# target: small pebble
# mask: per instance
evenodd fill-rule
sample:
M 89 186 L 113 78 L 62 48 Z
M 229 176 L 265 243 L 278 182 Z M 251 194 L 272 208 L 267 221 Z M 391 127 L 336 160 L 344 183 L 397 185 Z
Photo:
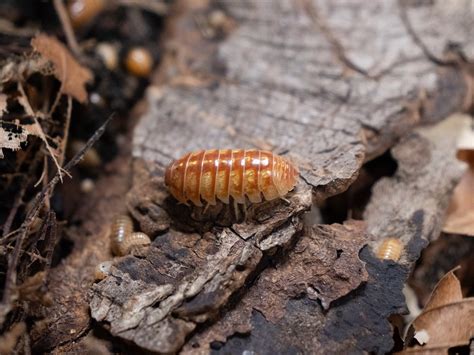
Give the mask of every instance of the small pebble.
M 99 43 L 96 47 L 96 51 L 97 55 L 102 59 L 102 61 L 108 70 L 114 71 L 117 68 L 118 64 L 118 52 L 116 47 L 110 43 L 102 42 L 103 43 Z
M 140 47 L 135 47 L 130 49 L 126 56 L 125 62 L 126 70 L 133 75 L 140 77 L 145 77 L 149 76 L 153 68 L 153 59 L 151 54 L 146 48 Z
M 69 2 L 67 9 L 73 26 L 73 27 L 77 28 L 85 25 L 92 21 L 105 7 L 106 3 L 104 0 L 73 0 Z
M 89 178 L 86 178 L 81 181 L 81 183 L 80 188 L 83 193 L 89 193 L 93 191 L 95 187 L 95 184 L 93 180 Z

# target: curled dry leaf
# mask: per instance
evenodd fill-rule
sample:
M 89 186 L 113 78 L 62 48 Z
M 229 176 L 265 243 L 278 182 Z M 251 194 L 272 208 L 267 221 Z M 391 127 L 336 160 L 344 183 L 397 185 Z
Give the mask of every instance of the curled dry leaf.
M 415 346 L 407 349 L 402 353 L 423 353 L 433 350 L 444 353 L 448 353 L 449 348 L 457 346 L 468 345 L 470 340 L 474 335 L 474 297 L 463 299 L 460 282 L 454 274 L 455 269 L 446 274 L 440 281 L 435 288 L 428 302 L 423 311 L 413 322 L 410 326 L 407 337 L 405 340 L 406 344 L 411 344 L 414 338 L 425 346 Z
M 4 125 L 0 126 L 0 159 L 4 158 L 4 156 L 2 148 L 8 148 L 6 149 L 16 150 L 20 149 L 21 143 L 26 141 L 29 133 L 28 130 L 23 127 L 18 125 L 8 125 L 8 126 Z
M 444 232 L 452 234 L 459 234 L 471 236 L 474 236 L 474 167 L 468 169 L 455 189 L 448 212 L 447 218 L 443 230 Z
M 469 164 L 469 168 L 464 175 L 454 191 L 443 230 L 444 232 L 454 234 L 460 234 L 474 236 L 474 127 L 466 127 L 461 136 L 458 145 L 457 158 Z
M 11 127 L 4 127 L 3 124 L 0 128 L 0 159 L 4 157 L 3 153 L 2 148 L 6 148 L 14 150 L 18 150 L 20 148 L 20 144 L 26 140 L 27 136 L 26 132 L 18 126 L 14 125 Z M 7 112 L 7 95 L 0 93 L 0 116 Z
M 36 122 L 32 124 L 17 124 L 13 123 L 0 126 L 0 159 L 4 158 L 2 148 L 17 150 L 21 148 L 21 143 L 26 142 L 29 135 L 36 136 L 43 140 L 48 147 L 54 159 L 59 154 L 58 150 L 51 147 L 40 125 Z M 57 139 L 50 138 L 50 142 L 53 142 L 57 146 L 59 146 L 59 143 Z
M 82 103 L 86 102 L 87 98 L 87 92 L 85 88 L 85 84 L 93 79 L 92 72 L 88 69 L 79 64 L 65 46 L 55 38 L 44 34 L 39 34 L 31 40 L 31 44 L 35 51 L 39 52 L 43 58 L 51 62 L 54 67 L 54 75 L 62 84 L 62 93 L 70 95 Z

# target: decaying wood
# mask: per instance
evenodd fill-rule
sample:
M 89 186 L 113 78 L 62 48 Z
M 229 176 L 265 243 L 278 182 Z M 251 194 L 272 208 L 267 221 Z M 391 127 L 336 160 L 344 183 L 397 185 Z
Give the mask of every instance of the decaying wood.
M 422 134 L 413 134 L 392 149 L 393 154 L 399 165 L 397 172 L 393 177 L 382 180 L 375 185 L 372 197 L 365 214 L 367 233 L 364 224 L 320 226 L 305 234 L 281 265 L 263 271 L 258 281 L 244 296 L 236 308 L 228 312 L 212 326 L 191 338 L 184 350 L 191 353 L 196 349 L 209 350 L 210 344 L 226 353 L 240 353 L 245 350 L 261 351 L 265 353 L 292 353 L 300 351 L 307 353 L 331 352 L 336 353 L 361 352 L 386 353 L 393 348 L 392 328 L 388 320 L 389 316 L 405 312 L 405 298 L 402 291 L 413 264 L 428 241 L 438 235 L 442 224 L 442 215 L 445 211 L 455 183 L 462 174 L 463 165 L 454 159 L 456 130 L 447 128 L 457 124 L 452 120 L 429 130 L 423 130 Z M 348 281 L 339 271 L 336 263 L 328 263 L 323 256 L 329 253 L 347 258 L 339 261 L 348 269 L 347 276 L 356 283 L 348 289 L 354 289 L 361 280 L 367 281 L 363 286 L 332 304 L 325 313 L 324 289 L 318 283 L 336 288 Z M 378 245 L 387 235 L 398 238 L 405 244 L 400 262 L 379 259 L 374 255 Z M 297 278 L 301 257 L 298 245 L 309 245 L 302 249 L 314 248 L 315 254 L 305 263 L 307 272 L 304 282 L 317 282 L 312 288 L 299 288 L 300 294 L 294 292 L 294 282 Z M 361 251 L 361 258 L 366 264 L 368 276 L 361 278 L 362 271 L 357 270 L 358 251 L 365 243 L 370 244 Z M 328 239 L 325 230 L 333 230 L 334 236 Z M 327 266 L 327 270 L 320 270 L 320 263 Z M 250 334 L 246 337 L 231 336 L 238 334 Z M 320 299 L 321 307 L 316 303 L 312 299 Z M 347 246 L 353 247 L 352 252 L 347 253 Z M 281 302 L 287 307 L 282 311 Z M 345 294 L 337 294 L 336 300 Z
M 244 147 L 270 148 L 278 153 L 287 152 L 298 163 L 305 181 L 314 187 L 316 196 L 321 199 L 344 190 L 354 180 L 363 161 L 380 153 L 393 144 L 395 140 L 419 123 L 439 120 L 454 112 L 471 106 L 472 94 L 468 88 L 471 78 L 458 66 L 440 66 L 425 56 L 423 50 L 412 37 L 400 15 L 401 8 L 410 15 L 431 16 L 431 27 L 422 29 L 416 35 L 444 48 L 449 42 L 458 42 L 449 31 L 433 36 L 431 29 L 447 22 L 441 6 L 433 5 L 401 7 L 395 0 L 368 4 L 358 1 L 320 2 L 283 0 L 277 1 L 219 2 L 228 14 L 239 26 L 211 51 L 208 44 L 205 48 L 213 57 L 203 59 L 203 54 L 192 50 L 198 45 L 173 49 L 178 59 L 163 75 L 180 70 L 179 63 L 184 62 L 188 67 L 184 74 L 206 78 L 198 87 L 169 86 L 151 92 L 148 111 L 136 129 L 134 143 L 134 157 L 165 163 L 197 148 Z M 173 29 L 178 40 L 183 37 L 198 38 L 184 23 L 187 18 L 178 18 Z M 451 28 L 455 23 L 458 32 L 465 28 L 469 33 L 470 23 L 463 15 L 464 21 L 449 22 Z
M 466 67 L 473 46 L 468 15 L 452 20 L 453 12 L 470 11 L 460 6 L 451 8 L 449 15 L 440 2 L 368 2 L 360 0 L 321 2 L 307 0 L 249 1 L 217 1 L 232 25 L 226 26 L 221 40 L 205 38 L 195 19 L 211 12 L 209 3 L 197 8 L 179 0 L 177 15 L 169 20 L 169 52 L 146 98 L 148 108 L 135 129 L 133 144 L 133 185 L 124 203 L 142 231 L 155 238 L 150 249 L 115 260 L 109 276 L 90 288 L 90 314 L 115 336 L 151 351 L 166 352 L 206 350 L 215 341 L 227 341 L 223 350 L 254 350 L 263 353 L 304 350 L 388 352 L 392 347 L 392 328 L 386 318 L 405 309 L 401 290 L 412 265 L 428 240 L 437 236 L 449 194 L 461 171 L 446 153 L 443 141 L 431 141 L 421 136 L 408 136 L 392 151 L 400 166 L 396 175 L 377 184 L 365 215 L 366 225 L 352 222 L 342 225 L 314 226 L 303 232 L 303 212 L 309 208 L 313 196 L 318 202 L 343 191 L 356 179 L 362 163 L 380 154 L 420 124 L 437 122 L 451 113 L 472 107 L 472 80 Z M 221 204 L 206 210 L 177 204 L 168 194 L 163 183 L 164 167 L 173 159 L 195 149 L 246 148 L 269 149 L 288 156 L 300 167 L 301 179 L 295 191 L 287 196 L 289 202 L 273 201 L 248 207 L 246 220 L 236 219 L 233 210 Z M 398 263 L 376 259 L 372 251 L 383 237 L 396 233 L 404 241 L 406 251 Z M 89 267 L 99 259 L 75 253 L 67 262 L 77 267 L 79 260 Z M 81 285 L 91 286 L 92 278 L 80 276 Z M 419 26 L 409 26 L 414 19 L 430 19 Z M 445 53 L 450 43 L 460 43 L 456 50 Z M 88 317 L 84 315 L 80 322 L 86 332 Z M 247 338 L 231 337 L 237 333 L 251 333 Z M 83 294 L 80 301 L 82 313 L 87 299 Z M 67 335 L 60 342 L 73 340 L 75 335 Z M 449 23 L 442 33 L 435 30 Z
M 145 349 L 167 353 L 178 351 L 184 343 L 186 337 L 199 324 L 213 319 L 235 291 L 241 288 L 262 260 L 263 255 L 271 253 L 278 247 L 288 246 L 303 226 L 301 214 L 311 206 L 311 189 L 302 182 L 288 197 L 289 205 L 282 201 L 271 201 L 263 203 L 258 213 L 249 212 L 245 224 L 222 227 L 230 222 L 227 206 L 222 204 L 199 216 L 203 223 L 194 222 L 190 214 L 175 215 L 176 223 L 164 235 L 158 235 L 145 255 L 126 257 L 118 260 L 112 268 L 110 276 L 92 287 L 91 314 L 94 319 L 108 322 L 112 334 L 131 341 Z M 148 200 L 153 197 L 153 192 L 165 189 L 162 176 L 154 178 L 156 171 L 151 171 L 147 179 L 154 180 L 155 184 L 139 179 L 136 184 L 152 187 L 149 191 L 143 191 Z M 176 202 L 162 192 L 157 194 L 167 198 L 153 200 L 157 207 L 172 211 L 176 206 Z

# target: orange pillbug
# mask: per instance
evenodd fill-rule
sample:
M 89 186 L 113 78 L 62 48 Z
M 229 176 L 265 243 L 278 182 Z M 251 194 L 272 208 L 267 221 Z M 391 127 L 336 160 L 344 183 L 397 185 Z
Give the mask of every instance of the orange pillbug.
M 202 206 L 202 199 L 210 205 L 216 205 L 216 198 L 228 205 L 230 195 L 236 203 L 245 204 L 245 196 L 253 203 L 262 202 L 262 193 L 265 200 L 271 200 L 282 197 L 295 187 L 299 173 L 296 167 L 286 159 L 268 151 L 251 149 L 247 150 L 240 149 L 236 150 L 226 149 L 222 150 L 203 150 L 190 153 L 171 163 L 167 168 L 165 174 L 165 183 L 174 197 L 180 202 L 185 204 L 190 201 L 197 206 Z
M 398 261 L 401 255 L 403 250 L 403 246 L 402 242 L 398 239 L 392 238 L 386 238 L 380 245 L 377 251 L 377 258 L 384 260 L 389 260 Z

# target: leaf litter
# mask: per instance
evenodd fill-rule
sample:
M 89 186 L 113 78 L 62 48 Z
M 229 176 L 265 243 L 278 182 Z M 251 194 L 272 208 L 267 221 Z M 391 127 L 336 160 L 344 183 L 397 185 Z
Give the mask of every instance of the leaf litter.
M 430 351 L 436 351 L 440 353 L 448 353 L 449 349 L 455 347 L 469 345 L 470 339 L 474 337 L 474 297 L 463 298 L 461 287 L 461 283 L 454 273 L 459 268 L 455 268 L 446 274 L 439 282 L 434 289 L 428 302 L 419 316 L 409 326 L 406 338 L 404 343 L 409 345 L 402 353 L 427 353 Z M 417 343 L 420 345 L 412 345 Z
M 458 145 L 457 158 L 462 161 L 468 163 L 468 168 L 454 191 L 448 211 L 446 220 L 443 229 L 444 232 L 452 234 L 460 234 L 474 237 L 474 121 L 471 121 L 464 129 L 461 134 Z

